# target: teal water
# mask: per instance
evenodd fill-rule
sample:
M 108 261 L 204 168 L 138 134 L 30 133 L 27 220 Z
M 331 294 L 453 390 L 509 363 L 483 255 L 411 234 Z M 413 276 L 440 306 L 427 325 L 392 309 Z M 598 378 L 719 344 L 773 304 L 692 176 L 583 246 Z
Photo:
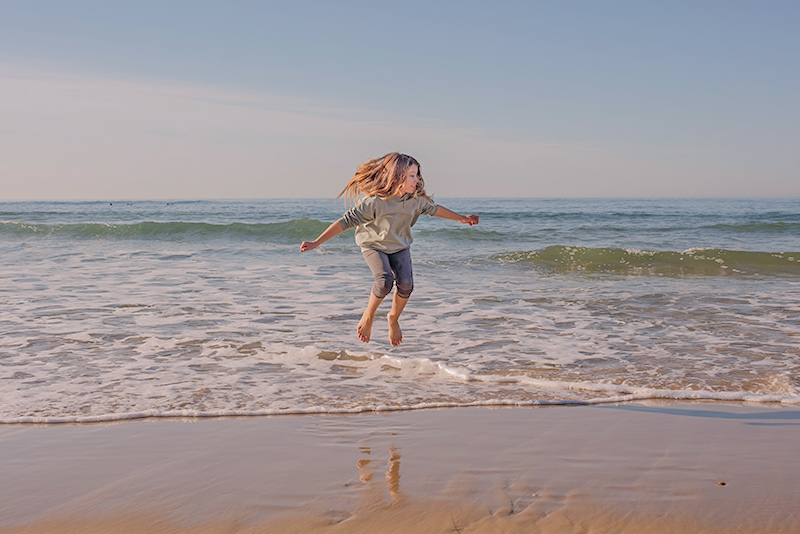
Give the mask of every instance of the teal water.
M 388 344 L 383 316 L 378 318 L 372 342 L 364 346 L 354 334 L 372 282 L 350 231 L 309 253 L 298 253 L 299 241 L 314 238 L 344 211 L 344 205 L 328 200 L 37 202 L 0 203 L 0 300 L 0 420 L 49 422 L 107 420 L 146 416 L 338 412 L 488 404 L 592 403 L 631 399 L 664 398 L 800 403 L 800 201 L 789 199 L 711 200 L 515 199 L 435 199 L 455 211 L 481 215 L 475 228 L 424 216 L 414 228 L 415 292 L 403 317 L 404 343 L 395 349 Z

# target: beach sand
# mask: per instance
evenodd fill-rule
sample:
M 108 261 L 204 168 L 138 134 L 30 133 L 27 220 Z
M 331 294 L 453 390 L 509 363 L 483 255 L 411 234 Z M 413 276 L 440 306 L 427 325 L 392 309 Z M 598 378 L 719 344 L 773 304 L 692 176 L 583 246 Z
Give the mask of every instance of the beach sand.
M 352 415 L 322 415 L 205 419 L 150 419 L 107 424 L 31 426 L 0 426 L 0 533 L 189 533 L 326 532 L 403 533 L 705 533 L 800 533 L 800 409 L 770 405 L 670 402 L 650 402 L 614 405 L 519 408 L 466 408 Z

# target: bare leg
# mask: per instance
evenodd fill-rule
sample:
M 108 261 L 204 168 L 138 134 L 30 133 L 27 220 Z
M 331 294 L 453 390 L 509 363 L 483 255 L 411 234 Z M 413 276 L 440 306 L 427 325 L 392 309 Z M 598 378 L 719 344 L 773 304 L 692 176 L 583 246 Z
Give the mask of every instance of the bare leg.
M 357 327 L 357 334 L 360 340 L 365 343 L 369 342 L 371 334 L 371 330 L 375 315 L 379 306 L 384 299 L 374 295 L 374 293 L 370 292 L 370 298 L 367 306 Z
M 393 298 L 392 308 L 387 317 L 389 325 L 389 337 L 392 346 L 398 346 L 402 341 L 402 333 L 399 324 L 399 318 L 403 311 L 408 301 L 408 298 L 399 297 L 396 291 Z

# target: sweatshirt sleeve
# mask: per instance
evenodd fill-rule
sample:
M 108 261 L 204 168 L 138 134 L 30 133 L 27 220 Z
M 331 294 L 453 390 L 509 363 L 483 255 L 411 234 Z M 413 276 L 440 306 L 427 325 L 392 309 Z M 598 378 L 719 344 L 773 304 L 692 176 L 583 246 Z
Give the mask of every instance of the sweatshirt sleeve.
M 356 204 L 341 217 L 338 221 L 343 230 L 346 230 L 375 219 L 375 206 L 370 197 L 366 197 Z
M 422 201 L 423 200 L 421 212 L 422 214 L 426 214 L 431 216 L 435 215 L 438 209 L 438 206 L 433 200 L 422 197 Z

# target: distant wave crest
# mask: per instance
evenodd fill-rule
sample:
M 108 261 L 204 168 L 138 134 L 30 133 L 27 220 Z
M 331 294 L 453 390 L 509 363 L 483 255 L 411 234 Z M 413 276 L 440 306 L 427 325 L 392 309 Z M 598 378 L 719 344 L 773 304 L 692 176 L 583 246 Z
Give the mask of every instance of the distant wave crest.
M 800 232 L 800 223 L 796 222 L 791 222 L 773 221 L 769 222 L 759 221 L 753 221 L 734 225 L 726 224 L 718 224 L 705 227 L 705 228 L 715 230 L 734 233 L 772 234 L 788 234 L 792 235 Z
M 135 239 L 145 239 L 187 241 L 219 238 L 236 239 L 258 239 L 268 241 L 294 241 L 314 238 L 327 228 L 327 223 L 310 219 L 296 219 L 283 222 L 267 223 L 242 223 L 218 224 L 199 222 L 178 222 L 98 223 L 45 224 L 35 224 L 20 222 L 0 222 L 0 235 L 24 237 L 64 237 L 74 239 L 112 239 L 116 240 Z

